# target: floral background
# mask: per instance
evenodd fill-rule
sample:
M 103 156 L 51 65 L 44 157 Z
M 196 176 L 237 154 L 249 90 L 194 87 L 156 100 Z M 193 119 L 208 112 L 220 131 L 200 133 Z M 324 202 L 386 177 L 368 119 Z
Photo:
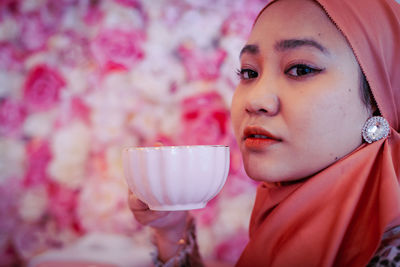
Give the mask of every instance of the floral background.
M 247 241 L 247 229 L 256 185 L 244 174 L 239 153 L 230 128 L 229 105 L 238 79 L 235 71 L 239 66 L 238 54 L 248 35 L 255 16 L 266 2 L 261 0 L 22 0 L 0 0 L 0 265 L 9 266 L 28 262 L 34 257 L 52 249 L 63 249 L 93 232 L 125 236 L 138 239 L 140 245 L 146 246 L 150 233 L 135 221 L 127 206 L 127 186 L 124 180 L 121 163 L 121 149 L 126 146 L 148 146 L 160 141 L 167 145 L 222 144 L 231 146 L 231 168 L 227 183 L 221 193 L 203 209 L 192 211 L 197 220 L 199 245 L 204 257 L 231 263 L 236 260 Z

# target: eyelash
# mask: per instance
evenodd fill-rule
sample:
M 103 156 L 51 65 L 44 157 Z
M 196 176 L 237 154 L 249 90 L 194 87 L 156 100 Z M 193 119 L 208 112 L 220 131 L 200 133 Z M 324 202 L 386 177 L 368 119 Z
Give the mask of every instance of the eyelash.
M 297 64 L 290 66 L 284 73 L 294 78 L 301 78 L 302 76 L 311 75 L 321 72 L 324 69 L 315 68 L 310 66 L 306 64 Z M 298 71 L 300 70 L 298 69 L 309 70 L 309 72 L 302 74 L 299 75 Z M 297 68 L 297 72 L 295 73 L 298 75 L 293 75 L 289 73 L 294 69 Z
M 247 80 L 251 79 L 256 78 L 258 77 L 258 73 L 256 71 L 246 68 L 242 68 L 244 69 L 237 69 L 237 71 L 236 72 L 240 80 Z M 250 77 L 250 74 L 255 75 L 255 77 Z M 248 77 L 245 77 L 246 73 Z
M 323 69 L 315 68 L 310 66 L 306 64 L 297 64 L 290 66 L 284 73 L 294 78 L 301 78 L 302 76 L 306 76 L 315 74 L 320 72 L 324 70 Z M 248 80 L 253 79 L 258 77 L 258 73 L 255 71 L 251 69 L 245 68 L 241 69 L 238 69 L 236 72 L 240 80 Z M 306 70 L 307 70 L 307 73 L 301 74 L 297 72 L 296 72 L 297 75 L 290 74 L 290 72 L 297 68 L 297 71 L 301 70 L 301 69 Z M 245 77 L 246 75 L 247 73 L 247 77 Z

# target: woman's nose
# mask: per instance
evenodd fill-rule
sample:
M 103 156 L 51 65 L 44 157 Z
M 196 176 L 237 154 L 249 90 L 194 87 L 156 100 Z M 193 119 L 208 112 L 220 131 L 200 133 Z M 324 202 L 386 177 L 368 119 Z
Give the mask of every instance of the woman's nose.
M 248 100 L 247 98 L 245 109 L 246 107 L 246 112 L 250 113 L 251 114 L 264 114 L 269 116 L 273 116 L 279 113 L 280 105 L 280 101 L 277 95 L 272 93 L 264 92 L 262 93 L 253 93 L 248 95 Z

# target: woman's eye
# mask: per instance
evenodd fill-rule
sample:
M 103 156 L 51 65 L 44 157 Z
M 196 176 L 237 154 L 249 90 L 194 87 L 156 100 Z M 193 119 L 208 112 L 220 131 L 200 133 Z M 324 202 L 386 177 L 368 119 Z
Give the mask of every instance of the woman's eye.
M 286 71 L 285 70 L 285 74 L 287 74 L 291 76 L 298 77 L 302 76 L 307 75 L 313 74 L 322 71 L 321 69 L 312 68 L 312 67 L 303 64 L 299 64 L 291 67 Z
M 237 71 L 237 73 L 241 80 L 246 80 L 253 79 L 258 77 L 258 73 L 256 71 L 249 69 L 241 69 Z

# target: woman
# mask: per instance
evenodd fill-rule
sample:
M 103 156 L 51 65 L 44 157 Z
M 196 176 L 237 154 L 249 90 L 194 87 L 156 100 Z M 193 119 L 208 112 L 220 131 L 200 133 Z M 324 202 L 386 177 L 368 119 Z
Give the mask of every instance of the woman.
M 400 50 L 396 46 L 400 40 L 400 6 L 393 0 L 354 0 L 350 1 L 310 0 L 277 0 L 268 4 L 258 16 L 247 43 L 241 52 L 240 82 L 233 97 L 231 112 L 234 131 L 242 154 L 245 168 L 248 176 L 260 182 L 250 224 L 250 240 L 236 266 L 364 266 L 382 261 L 396 262 L 396 246 L 400 244 L 400 184 Z M 196 266 L 201 264 L 193 232 L 193 222 L 186 212 L 154 212 L 130 194 L 130 206 L 138 222 L 154 227 L 159 261 L 171 266 L 182 264 Z

